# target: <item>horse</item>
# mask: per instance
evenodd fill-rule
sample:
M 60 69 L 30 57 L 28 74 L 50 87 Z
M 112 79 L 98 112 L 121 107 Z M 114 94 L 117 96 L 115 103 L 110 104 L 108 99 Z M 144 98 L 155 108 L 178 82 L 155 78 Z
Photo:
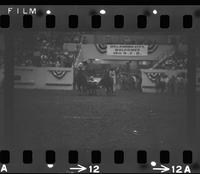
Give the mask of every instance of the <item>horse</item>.
M 80 95 L 82 94 L 86 94 L 87 92 L 87 88 L 88 82 L 87 81 L 87 77 L 84 72 L 83 70 L 79 70 L 75 77 L 75 84 L 77 87 L 78 91 Z
M 131 75 L 128 75 L 127 79 L 126 80 L 128 81 L 126 81 L 128 89 L 129 90 L 131 90 L 135 88 L 135 83 L 136 83 L 134 79 Z
M 185 77 L 176 77 L 175 86 L 175 93 L 178 94 L 184 94 L 186 91 L 186 82 L 187 84 L 186 79 L 183 78 Z
M 113 78 L 112 78 L 107 74 L 106 73 L 100 81 L 98 85 L 99 86 L 101 86 L 106 89 L 106 95 L 112 95 L 114 91 L 113 90 L 113 85 L 114 81 L 113 83 Z
M 155 80 L 156 88 L 156 92 L 159 93 L 164 93 L 166 86 L 165 82 L 163 80 L 162 82 L 160 78 L 157 78 L 156 82 Z
M 97 90 L 98 86 L 97 82 L 92 82 L 88 81 L 87 84 L 87 91 L 89 95 L 97 95 Z

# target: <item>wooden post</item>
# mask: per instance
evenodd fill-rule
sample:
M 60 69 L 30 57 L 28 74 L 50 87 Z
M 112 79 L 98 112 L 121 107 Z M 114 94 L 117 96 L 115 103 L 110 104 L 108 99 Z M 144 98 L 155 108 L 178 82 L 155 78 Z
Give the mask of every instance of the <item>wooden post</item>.
M 14 138 L 15 138 L 13 133 L 15 132 L 13 131 L 14 125 L 14 115 L 13 109 L 14 111 L 13 104 L 13 95 L 14 69 L 14 35 L 13 31 L 12 31 L 8 29 L 4 32 L 5 40 L 5 52 L 4 56 L 5 66 L 5 71 L 4 76 L 5 74 L 4 85 L 4 105 L 5 109 L 4 120 L 4 137 L 4 142 L 5 148 L 9 149 L 10 148 L 14 146 Z
M 197 136 L 196 138 L 197 133 L 196 124 L 196 55 L 195 57 L 196 52 L 197 42 L 196 38 L 196 34 L 189 34 L 187 35 L 188 43 L 188 54 L 187 73 L 187 81 L 188 79 L 187 88 L 187 118 L 186 116 L 187 132 L 187 139 L 188 145 L 192 148 L 194 148 L 196 144 Z

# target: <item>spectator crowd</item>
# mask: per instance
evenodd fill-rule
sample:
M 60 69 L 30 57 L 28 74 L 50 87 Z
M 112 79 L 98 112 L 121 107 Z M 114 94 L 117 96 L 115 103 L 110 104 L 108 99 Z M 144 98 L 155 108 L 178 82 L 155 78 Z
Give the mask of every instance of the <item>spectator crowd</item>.
M 169 57 L 158 65 L 156 68 L 157 69 L 169 69 L 173 70 L 180 69 L 186 69 L 187 65 L 187 56 L 182 55 L 178 56 L 175 54 Z
M 42 67 L 46 66 L 51 67 L 71 67 L 74 62 L 76 57 L 77 57 L 79 51 L 80 35 L 76 34 L 57 33 L 43 32 L 39 32 L 41 33 L 25 34 L 23 33 L 16 38 L 15 49 L 16 47 L 15 56 L 15 65 L 20 66 L 31 66 Z M 64 49 L 63 46 L 66 43 L 73 43 L 77 45 L 77 49 L 72 51 L 70 50 Z

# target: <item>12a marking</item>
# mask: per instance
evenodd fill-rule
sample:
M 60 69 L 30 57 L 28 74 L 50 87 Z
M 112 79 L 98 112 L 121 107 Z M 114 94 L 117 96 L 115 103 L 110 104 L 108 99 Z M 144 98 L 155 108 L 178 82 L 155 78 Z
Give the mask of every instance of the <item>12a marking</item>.
M 191 170 L 189 166 L 187 165 L 184 167 L 180 165 L 173 165 L 170 167 L 163 165 L 157 166 L 157 164 L 154 160 L 153 162 L 152 160 L 151 165 L 152 166 L 154 171 L 160 171 L 160 173 L 163 173 L 171 171 L 171 173 L 191 173 Z
M 184 167 L 183 167 L 179 165 L 175 166 L 174 165 L 170 168 L 172 168 L 172 173 L 191 173 L 190 167 L 188 165 Z

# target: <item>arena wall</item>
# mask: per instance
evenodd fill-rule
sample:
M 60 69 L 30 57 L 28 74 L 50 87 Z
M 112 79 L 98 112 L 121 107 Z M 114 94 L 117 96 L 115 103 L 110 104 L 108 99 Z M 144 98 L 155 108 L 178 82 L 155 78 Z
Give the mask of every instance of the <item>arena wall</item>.
M 15 88 L 32 89 L 44 89 L 63 90 L 72 90 L 73 88 L 73 68 L 68 68 L 48 67 L 15 67 Z
M 146 93 L 154 93 L 156 92 L 155 83 L 153 82 L 153 78 L 156 78 L 156 74 L 157 75 L 160 73 L 165 73 L 169 78 L 173 75 L 175 76 L 180 73 L 184 72 L 185 73 L 188 71 L 184 70 L 171 70 L 155 69 L 143 69 L 141 70 L 142 74 L 142 91 Z M 197 69 L 196 74 L 196 90 L 199 91 L 200 91 L 200 69 Z

